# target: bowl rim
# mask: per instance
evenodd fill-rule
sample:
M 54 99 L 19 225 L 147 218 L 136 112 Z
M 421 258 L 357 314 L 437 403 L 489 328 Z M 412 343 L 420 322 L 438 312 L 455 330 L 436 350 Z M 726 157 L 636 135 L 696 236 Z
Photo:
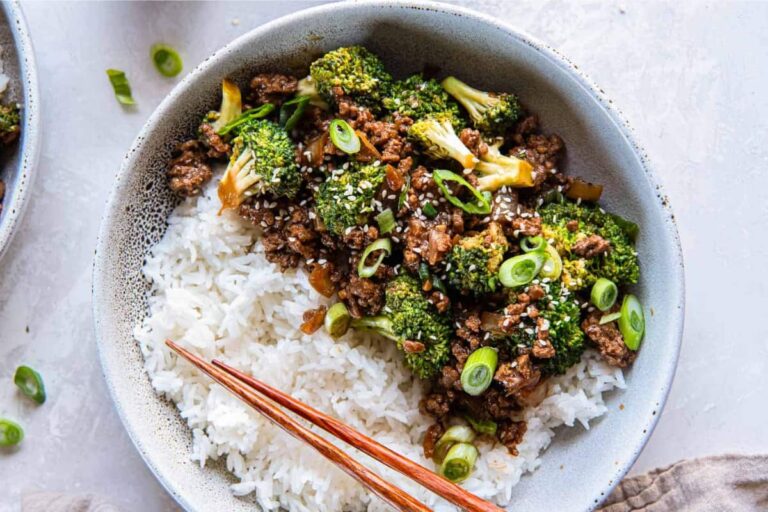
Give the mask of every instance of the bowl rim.
M 311 16 L 325 15 L 348 9 L 372 8 L 427 9 L 438 13 L 470 18 L 491 26 L 531 47 L 575 79 L 580 87 L 592 97 L 603 109 L 637 157 L 648 182 L 656 192 L 656 197 L 671 238 L 674 260 L 669 263 L 674 282 L 666 283 L 670 293 L 680 297 L 680 310 L 671 321 L 668 333 L 674 337 L 671 357 L 658 370 L 663 373 L 664 386 L 658 390 L 659 395 L 648 398 L 656 401 L 658 413 L 653 416 L 642 434 L 632 439 L 632 456 L 621 463 L 608 484 L 595 486 L 589 511 L 596 508 L 611 492 L 632 467 L 654 431 L 665 405 L 673 383 L 681 348 L 685 310 L 685 291 L 683 254 L 674 214 L 663 188 L 656 178 L 648 154 L 636 141 L 634 131 L 604 90 L 598 86 L 578 67 L 556 49 L 518 28 L 472 9 L 440 2 L 421 0 L 348 0 L 298 10 L 258 26 L 239 36 L 216 51 L 198 65 L 173 88 L 153 112 L 141 129 L 124 158 L 107 201 L 98 235 L 92 273 L 92 307 L 95 331 L 102 372 L 119 417 L 131 440 L 147 466 L 164 488 L 183 509 L 193 510 L 188 502 L 160 473 L 142 447 L 118 398 L 114 382 L 109 373 L 101 336 L 101 306 L 100 296 L 107 239 L 112 227 L 112 216 L 126 177 L 130 172 L 136 152 L 145 136 L 171 107 L 176 97 L 184 94 L 193 87 L 198 78 L 221 57 L 246 44 L 250 39 Z
M 28 205 L 39 159 L 40 135 L 39 89 L 35 56 L 28 28 L 19 1 L 2 2 L 2 10 L 10 27 L 16 50 L 19 67 L 19 75 L 18 79 L 21 83 L 23 110 L 22 132 L 18 146 L 15 150 L 19 153 L 18 174 L 14 188 L 6 191 L 3 203 L 3 216 L 0 222 L 0 260 L 6 252 L 17 230 Z

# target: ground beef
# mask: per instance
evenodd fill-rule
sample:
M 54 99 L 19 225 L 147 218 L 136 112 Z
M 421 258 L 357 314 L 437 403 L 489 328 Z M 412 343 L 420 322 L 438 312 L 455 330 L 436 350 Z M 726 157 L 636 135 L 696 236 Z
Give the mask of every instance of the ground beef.
M 527 424 L 523 421 L 507 421 L 500 423 L 497 432 L 497 436 L 500 442 L 505 445 L 512 456 L 517 456 L 519 453 L 517 449 L 517 446 L 523 439 L 527 429 Z
M 588 315 L 586 319 L 582 322 L 582 329 L 590 340 L 597 346 L 601 354 L 608 364 L 624 368 L 632 364 L 636 356 L 635 352 L 630 350 L 624 343 L 623 337 L 617 327 L 615 322 L 610 322 L 599 326 L 599 321 L 604 313 L 600 311 L 596 310 Z
M 439 419 L 445 417 L 450 411 L 452 402 L 455 395 L 453 392 L 440 391 L 428 394 L 420 403 L 420 409 L 423 414 L 427 414 Z
M 541 373 L 532 363 L 528 354 L 522 354 L 514 360 L 510 362 L 502 363 L 498 368 L 494 376 L 494 380 L 500 383 L 503 387 L 506 394 L 511 395 L 525 388 L 529 388 L 537 385 L 541 377 Z
M 358 277 L 357 273 L 353 273 L 344 287 L 338 293 L 339 298 L 346 304 L 350 314 L 353 318 L 359 318 L 378 314 L 381 310 L 384 304 L 385 284 L 376 282 L 371 279 Z
M 204 146 L 198 140 L 190 140 L 179 145 L 176 150 L 174 158 L 170 162 L 167 174 L 169 179 L 169 186 L 175 193 L 183 197 L 189 197 L 199 195 L 203 187 L 212 177 L 212 170 L 207 160 Z
M 231 146 L 223 140 L 221 136 L 217 134 L 212 125 L 204 122 L 200 127 L 200 140 L 207 149 L 207 157 L 214 159 L 220 159 L 227 158 Z
M 462 386 L 460 380 L 461 375 L 459 370 L 452 366 L 448 365 L 443 367 L 440 378 L 440 386 L 445 389 L 449 389 L 462 390 Z
M 404 265 L 413 272 L 417 272 L 419 264 L 422 260 L 433 266 L 442 261 L 453 246 L 453 233 L 451 227 L 451 216 L 443 211 L 434 220 L 426 220 L 415 216 L 409 217 L 408 228 L 405 236 Z
M 445 432 L 445 427 L 440 423 L 435 423 L 428 428 L 425 434 L 423 445 L 423 450 L 425 458 L 430 459 L 433 457 L 436 444 Z
M 459 138 L 462 142 L 477 158 L 487 153 L 488 149 L 488 145 L 483 140 L 479 131 L 471 128 L 465 128 L 459 132 Z
M 536 116 L 528 116 L 516 124 L 512 140 L 516 145 L 510 150 L 510 154 L 528 161 L 533 167 L 533 176 L 534 184 L 538 186 L 551 176 L 558 181 L 564 179 L 560 174 L 556 175 L 557 167 L 565 148 L 563 141 L 558 135 L 545 135 L 538 133 L 539 124 Z
M 512 222 L 512 228 L 516 236 L 538 236 L 541 232 L 541 226 L 542 222 L 540 217 L 521 217 L 515 217 Z
M 378 238 L 378 229 L 373 226 L 369 226 L 366 228 L 357 226 L 344 232 L 342 236 L 342 240 L 345 245 L 354 250 L 362 250 L 365 248 Z
M 427 347 L 422 342 L 411 340 L 405 340 L 402 345 L 403 347 L 403 351 L 407 353 L 420 353 L 424 351 Z
M 577 231 L 579 226 L 579 222 L 576 220 L 571 220 L 566 223 L 566 228 L 569 232 L 573 232 L 572 233 Z
M 549 338 L 549 321 L 542 317 L 537 317 L 537 324 L 536 339 L 533 344 L 532 351 L 533 356 L 540 359 L 548 359 L 554 357 L 556 354 L 555 350 Z
M 439 313 L 446 313 L 449 309 L 451 305 L 450 298 L 445 294 L 439 291 L 433 291 L 430 295 L 428 299 L 435 307 Z
M 292 76 L 275 73 L 261 73 L 253 77 L 250 83 L 250 88 L 249 99 L 257 105 L 268 103 L 279 105 L 289 96 L 294 94 L 297 90 L 298 86 L 298 79 Z
M 262 242 L 265 249 L 265 254 L 268 260 L 279 265 L 282 270 L 297 267 L 303 261 L 320 258 L 321 254 L 321 241 L 309 208 L 283 199 L 275 200 L 259 199 L 244 203 L 240 206 L 239 215 L 263 229 Z
M 413 152 L 413 147 L 411 143 L 407 138 L 407 134 L 409 127 L 413 124 L 413 120 L 396 112 L 393 115 L 391 121 L 374 120 L 368 121 L 362 124 L 362 131 L 367 135 L 368 139 L 381 153 L 381 162 L 395 164 Z
M 538 301 L 546 296 L 544 289 L 540 285 L 534 284 L 529 286 L 527 291 L 527 295 L 528 295 L 531 301 Z
M 513 398 L 506 396 L 504 392 L 492 387 L 487 390 L 484 394 L 479 397 L 482 408 L 481 411 L 474 410 L 472 416 L 479 419 L 490 419 L 497 421 L 509 418 L 519 410 L 517 404 Z
M 599 235 L 593 234 L 572 244 L 572 252 L 579 256 L 587 258 L 593 258 L 607 252 L 611 249 L 610 243 Z

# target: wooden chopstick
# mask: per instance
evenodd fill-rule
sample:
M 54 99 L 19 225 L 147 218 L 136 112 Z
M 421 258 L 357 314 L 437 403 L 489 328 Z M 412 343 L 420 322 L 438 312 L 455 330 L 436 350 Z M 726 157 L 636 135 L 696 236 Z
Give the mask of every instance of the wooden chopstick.
M 343 423 L 272 387 L 267 384 L 236 369 L 218 360 L 213 360 L 212 364 L 291 411 L 391 468 L 407 476 L 448 501 L 467 511 L 483 511 L 504 512 L 502 509 L 482 499 L 459 486 L 443 478 L 426 468 L 401 455 Z
M 382 479 L 381 477 L 350 457 L 338 447 L 301 425 L 276 406 L 249 388 L 235 377 L 203 360 L 170 340 L 166 340 L 167 345 L 217 382 L 232 392 L 291 435 L 307 443 L 348 474 L 370 489 L 378 496 L 399 510 L 406 512 L 430 512 L 429 508 L 409 494 Z

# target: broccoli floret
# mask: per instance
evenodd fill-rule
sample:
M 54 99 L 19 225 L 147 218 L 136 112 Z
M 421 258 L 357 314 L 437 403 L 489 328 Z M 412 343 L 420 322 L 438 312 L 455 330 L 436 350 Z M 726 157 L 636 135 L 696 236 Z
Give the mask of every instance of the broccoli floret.
M 375 110 L 380 106 L 381 100 L 386 94 L 391 82 L 391 76 L 385 69 L 381 60 L 361 45 L 341 48 L 327 53 L 312 63 L 310 67 L 310 74 L 320 95 L 327 101 L 332 102 L 334 98 L 332 92 L 333 87 L 340 87 L 346 95 L 351 97 L 359 104 Z
M 459 130 L 465 126 L 458 104 L 447 94 L 438 81 L 431 79 L 425 79 L 421 74 L 415 74 L 404 80 L 396 82 L 392 85 L 389 96 L 383 98 L 383 107 L 392 112 L 398 112 L 415 120 L 419 120 L 429 116 L 442 113 L 452 118 L 452 124 L 455 130 Z
M 486 92 L 478 90 L 451 76 L 443 80 L 441 86 L 466 109 L 475 127 L 486 133 L 496 135 L 501 134 L 517 120 L 521 112 L 521 108 L 515 95 L 511 94 Z
M 219 184 L 218 193 L 223 209 L 238 207 L 247 198 L 256 195 L 270 194 L 277 197 L 293 198 L 300 188 L 302 180 L 300 169 L 295 159 L 295 146 L 286 131 L 276 123 L 266 120 L 252 120 L 240 128 L 238 136 L 233 140 L 233 150 L 227 169 Z
M 424 146 L 426 154 L 436 159 L 455 159 L 466 169 L 474 168 L 478 160 L 462 142 L 456 134 L 452 125 L 452 118 L 450 114 L 441 113 L 426 118 L 414 123 L 409 129 L 409 136 Z
M 203 119 L 203 124 L 210 124 L 215 132 L 219 132 L 222 128 L 242 114 L 242 98 L 240 89 L 236 84 L 227 79 L 223 79 L 221 87 L 222 91 L 222 99 L 219 111 L 212 111 L 207 113 Z
M 353 226 L 365 224 L 374 210 L 373 201 L 385 177 L 386 169 L 383 165 L 352 163 L 345 169 L 339 169 L 333 172 L 319 188 L 315 196 L 317 212 L 329 231 L 340 236 L 346 229 Z
M 580 327 L 580 320 L 581 310 L 578 303 L 562 283 L 556 281 L 538 284 L 544 289 L 546 295 L 536 303 L 539 314 L 536 321 L 526 316 L 521 319 L 522 326 L 509 335 L 495 342 L 505 344 L 514 354 L 520 346 L 533 348 L 533 344 L 537 342 L 536 330 L 539 317 L 545 319 L 548 324 L 548 338 L 555 350 L 555 357 L 544 359 L 536 359 L 538 365 L 544 374 L 563 374 L 572 366 L 579 361 L 585 349 L 584 342 L 584 334 Z
M 0 105 L 0 142 L 6 145 L 12 143 L 18 138 L 20 131 L 20 110 L 17 104 L 10 104 L 8 105 Z
M 509 245 L 498 223 L 493 222 L 488 225 L 485 231 L 461 239 L 458 244 L 454 245 L 448 256 L 446 265 L 449 285 L 463 293 L 468 293 L 479 295 L 495 291 L 498 281 L 498 269 Z
M 546 204 L 539 212 L 542 219 L 542 232 L 544 237 L 552 242 L 563 260 L 563 282 L 569 289 L 576 290 L 591 286 L 597 278 L 602 277 L 612 280 L 619 285 L 636 283 L 639 278 L 639 265 L 637 255 L 629 233 L 621 226 L 634 224 L 623 221 L 617 223 L 616 216 L 605 212 L 598 207 L 567 202 Z M 610 251 L 589 259 L 579 257 L 571 251 L 573 244 L 593 234 L 599 235 L 610 243 Z M 572 219 L 578 222 L 578 228 L 573 232 L 565 226 Z
M 437 374 L 447 362 L 449 355 L 449 345 L 452 332 L 450 319 L 437 311 L 434 305 L 425 298 L 420 289 L 419 280 L 407 275 L 400 275 L 388 283 L 386 290 L 384 314 L 378 316 L 352 320 L 351 324 L 353 328 L 372 330 L 396 342 L 399 349 L 404 352 L 406 364 L 419 378 L 427 379 Z M 405 352 L 402 344 L 408 340 L 420 342 L 426 347 L 420 352 Z
M 482 191 L 495 191 L 505 186 L 520 188 L 533 186 L 532 172 L 533 168 L 530 163 L 512 156 L 503 155 L 499 150 L 501 142 L 493 145 L 489 145 L 487 153 L 481 156 L 480 161 L 474 169 L 481 175 L 478 179 L 478 189 Z

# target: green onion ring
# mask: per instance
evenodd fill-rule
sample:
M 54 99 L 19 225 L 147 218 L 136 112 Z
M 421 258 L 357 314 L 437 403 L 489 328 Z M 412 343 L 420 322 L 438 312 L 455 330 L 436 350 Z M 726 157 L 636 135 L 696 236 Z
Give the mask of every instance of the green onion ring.
M 477 433 L 482 434 L 494 436 L 496 434 L 498 427 L 497 423 L 491 420 L 480 420 L 473 418 L 470 416 L 465 416 L 466 420 L 470 425 Z
M 34 401 L 39 404 L 43 404 L 46 399 L 46 394 L 44 384 L 42 378 L 38 372 L 27 366 L 19 366 L 16 370 L 14 377 L 14 382 L 23 394 Z
M 24 439 L 24 431 L 20 425 L 10 420 L 0 418 L 0 446 L 5 447 L 18 445 Z
M 338 338 L 346 333 L 350 325 L 351 317 L 346 307 L 342 302 L 338 302 L 330 307 L 326 313 L 324 320 L 324 326 L 329 335 L 334 338 Z
M 433 172 L 433 178 L 444 196 L 450 203 L 468 213 L 486 215 L 491 212 L 491 195 L 489 192 L 481 193 L 461 176 L 448 170 L 438 169 Z M 453 181 L 463 186 L 469 190 L 476 199 L 477 203 L 466 203 L 461 200 L 452 193 L 445 183 L 447 181 Z
M 291 132 L 303 115 L 304 112 L 311 99 L 309 96 L 298 96 L 283 103 L 279 112 L 279 124 L 284 127 L 286 131 Z
M 423 212 L 424 216 L 430 219 L 434 219 L 437 215 L 438 213 L 435 207 L 431 202 L 428 202 L 423 205 L 422 210 L 422 214 Z
M 544 278 L 548 278 L 552 280 L 555 280 L 559 278 L 562 272 L 562 260 L 556 249 L 552 245 L 547 244 L 544 251 L 545 253 L 545 260 L 539 275 Z
M 472 443 L 476 436 L 475 432 L 470 427 L 463 425 L 456 425 L 447 429 L 445 433 L 440 438 L 435 445 L 433 456 L 433 460 L 438 464 L 442 463 L 445 456 L 452 446 L 457 443 Z
M 359 138 L 352 127 L 345 121 L 341 119 L 334 119 L 329 126 L 329 133 L 331 141 L 338 149 L 347 154 L 355 154 L 359 152 L 361 147 L 361 143 Z
M 391 241 L 388 237 L 387 238 L 379 239 L 369 245 L 364 251 L 358 263 L 358 274 L 360 277 L 367 278 L 373 276 L 385 257 L 391 253 L 392 247 Z M 365 264 L 369 255 L 376 251 L 382 251 L 379 255 L 374 264 L 369 266 Z
M 387 208 L 374 217 L 377 223 L 381 234 L 387 234 L 393 231 L 396 225 L 396 221 L 393 213 L 391 209 Z
M 615 283 L 605 278 L 598 278 L 593 285 L 591 290 L 590 297 L 591 303 L 601 311 L 605 312 L 611 309 L 615 303 L 618 296 L 618 289 Z
M 643 337 L 645 329 L 645 321 L 642 306 L 638 299 L 633 294 L 627 294 L 624 298 L 620 311 L 621 315 L 618 321 L 619 329 L 623 336 L 625 344 L 630 350 L 637 350 Z
M 440 474 L 447 479 L 455 483 L 461 482 L 469 477 L 472 472 L 478 456 L 478 450 L 474 445 L 467 443 L 456 443 L 447 453 L 440 467 Z
M 158 72 L 167 77 L 173 77 L 177 75 L 182 71 L 183 67 L 182 59 L 176 50 L 169 46 L 164 44 L 156 44 L 151 47 L 150 54 L 153 62 Z
M 614 312 L 616 313 L 606 314 L 601 317 L 599 321 L 599 325 L 603 325 L 617 320 L 621 317 L 621 313 L 619 312 Z
M 484 392 L 491 384 L 498 362 L 498 355 L 497 350 L 491 347 L 481 347 L 470 354 L 465 363 L 461 375 L 461 382 L 463 390 L 468 394 L 473 396 L 477 396 Z
M 107 69 L 106 71 L 114 92 L 115 97 L 120 104 L 125 105 L 133 105 L 136 103 L 132 96 L 130 84 L 124 72 L 116 69 Z
M 529 283 L 536 277 L 543 267 L 545 257 L 544 253 L 538 252 L 533 252 L 512 257 L 503 262 L 499 268 L 498 276 L 501 283 L 508 288 L 515 288 Z
M 275 108 L 274 104 L 268 103 L 246 111 L 229 123 L 225 125 L 222 129 L 217 132 L 218 135 L 225 135 L 237 127 L 251 120 L 259 119 L 265 117 L 271 113 Z
M 537 236 L 533 237 L 526 237 L 520 242 L 520 246 L 525 253 L 530 252 L 544 250 L 546 243 L 545 239 L 541 236 Z

